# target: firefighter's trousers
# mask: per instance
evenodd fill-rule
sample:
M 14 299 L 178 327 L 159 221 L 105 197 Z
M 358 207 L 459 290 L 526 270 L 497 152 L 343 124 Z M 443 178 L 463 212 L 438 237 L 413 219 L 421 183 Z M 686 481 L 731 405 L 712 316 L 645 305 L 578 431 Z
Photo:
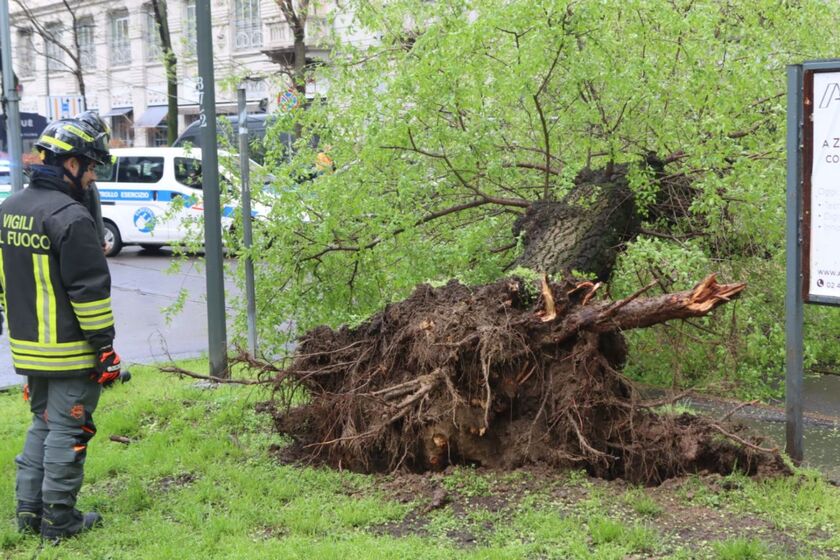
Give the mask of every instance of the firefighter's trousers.
M 60 504 L 73 507 L 84 476 L 84 465 L 88 442 L 97 432 L 92 418 L 101 394 L 101 385 L 85 377 L 61 378 L 28 377 L 28 389 L 31 411 L 33 415 L 32 424 L 28 431 L 22 453 L 16 457 L 17 471 L 16 488 L 17 500 L 34 504 Z

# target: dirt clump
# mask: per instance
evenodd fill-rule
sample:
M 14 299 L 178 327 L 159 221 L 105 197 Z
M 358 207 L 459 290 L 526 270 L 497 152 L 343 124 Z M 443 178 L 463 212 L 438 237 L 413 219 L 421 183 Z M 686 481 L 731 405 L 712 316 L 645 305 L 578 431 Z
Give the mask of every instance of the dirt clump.
M 717 423 L 703 416 L 657 414 L 650 403 L 642 402 L 631 382 L 620 373 L 628 350 L 621 330 L 643 327 L 670 319 L 703 315 L 742 292 L 744 284 L 718 284 L 712 275 L 689 291 L 644 298 L 641 291 L 621 301 L 596 300 L 597 283 L 569 281 L 536 285 L 514 277 L 472 288 L 453 281 L 441 287 L 419 286 L 408 299 L 390 305 L 356 328 L 317 327 L 301 338 L 293 364 L 278 377 L 278 387 L 305 387 L 309 402 L 296 408 L 282 402 L 272 408 L 277 429 L 294 437 L 296 451 L 309 460 L 362 472 L 434 471 L 462 463 L 506 470 L 537 463 L 559 468 L 583 468 L 593 476 L 654 485 L 674 476 L 704 471 L 726 474 L 736 470 L 752 475 L 788 472 L 778 451 L 761 448 L 762 440 L 736 425 Z

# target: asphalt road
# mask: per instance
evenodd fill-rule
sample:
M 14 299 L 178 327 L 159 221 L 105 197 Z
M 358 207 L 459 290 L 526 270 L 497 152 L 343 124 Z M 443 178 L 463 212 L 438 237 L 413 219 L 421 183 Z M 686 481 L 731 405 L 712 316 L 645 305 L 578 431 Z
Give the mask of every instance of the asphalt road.
M 116 323 L 115 348 L 127 364 L 166 361 L 170 358 L 192 357 L 206 354 L 208 347 L 205 276 L 202 257 L 193 257 L 176 273 L 167 273 L 173 258 L 168 248 L 158 252 L 147 252 L 135 247 L 126 247 L 119 256 L 109 259 L 112 281 L 112 301 Z M 23 383 L 23 378 L 14 373 L 6 333 L 0 336 L 0 389 Z M 176 301 L 182 288 L 188 293 L 183 309 L 168 322 L 162 310 Z M 231 279 L 226 279 L 226 287 L 229 294 L 237 293 Z

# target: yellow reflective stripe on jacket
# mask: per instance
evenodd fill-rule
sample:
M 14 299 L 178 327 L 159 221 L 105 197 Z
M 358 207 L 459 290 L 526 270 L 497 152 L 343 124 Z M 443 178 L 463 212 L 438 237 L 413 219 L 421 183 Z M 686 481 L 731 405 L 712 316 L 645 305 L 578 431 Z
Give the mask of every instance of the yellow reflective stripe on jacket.
M 112 314 L 110 314 L 94 318 L 87 318 L 77 317 L 79 321 L 79 324 L 82 330 L 89 331 L 102 329 L 114 325 L 115 322 Z
M 81 310 L 94 309 L 104 305 L 110 308 L 111 300 L 111 296 L 100 300 L 96 300 L 88 302 L 80 302 L 70 301 L 75 311 Z
M 67 151 L 71 150 L 72 146 L 69 144 L 56 138 L 50 136 L 42 135 L 39 140 L 55 146 Z
M 10 338 L 10 345 L 13 363 L 16 368 L 32 370 L 56 371 L 93 368 L 95 364 L 95 352 L 88 342 L 84 341 L 47 344 Z
M 57 342 L 57 318 L 55 294 L 50 275 L 50 269 L 49 254 L 32 254 L 34 276 L 36 287 L 36 310 L 38 329 L 38 342 L 49 343 Z
M 80 326 L 85 331 L 90 331 L 103 329 L 114 325 L 114 319 L 111 307 L 111 297 L 105 299 L 88 302 L 71 302 L 74 311 Z
M 73 302 L 71 301 L 74 311 L 77 316 L 82 315 L 86 316 L 95 315 L 105 311 L 111 311 L 111 298 L 109 297 L 102 300 L 82 303 Z
M 17 339 L 9 337 L 11 351 L 18 353 L 34 355 L 61 356 L 92 353 L 95 351 L 90 344 L 86 341 L 55 343 L 49 345 L 36 342 Z
M 6 287 L 4 270 L 2 249 L 0 251 L 0 290 L 2 290 L 2 293 L 0 293 L 0 305 L 2 305 L 3 309 L 7 311 L 8 309 L 6 302 Z
M 18 354 L 13 352 L 12 359 L 14 367 L 21 369 L 49 371 L 63 371 L 79 369 L 92 369 L 95 365 L 95 354 L 82 355 L 69 357 L 59 357 L 55 358 L 39 357 Z

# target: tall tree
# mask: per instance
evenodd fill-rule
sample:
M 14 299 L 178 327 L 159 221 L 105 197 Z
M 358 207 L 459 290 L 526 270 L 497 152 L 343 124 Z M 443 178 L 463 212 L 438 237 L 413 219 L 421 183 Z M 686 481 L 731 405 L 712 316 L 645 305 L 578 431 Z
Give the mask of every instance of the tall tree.
M 178 96 L 177 73 L 177 58 L 173 50 L 168 23 L 167 0 L 151 0 L 157 29 L 160 37 L 167 83 L 167 145 L 173 145 L 178 135 Z
M 307 79 L 306 72 L 306 27 L 310 6 L 310 0 L 276 0 L 287 23 L 291 28 L 294 41 L 293 45 L 294 53 L 291 68 L 286 70 L 301 102 L 306 99 L 306 83 Z M 300 123 L 296 123 L 295 130 L 296 138 L 301 135 Z
M 83 99 L 86 107 L 86 90 L 84 78 L 84 62 L 80 41 L 80 18 L 76 14 L 83 0 L 81 0 L 72 5 L 69 0 L 62 0 L 63 10 L 66 14 L 66 18 L 60 17 L 55 21 L 61 21 L 69 24 L 51 25 L 52 22 L 45 22 L 33 12 L 32 8 L 23 0 L 14 0 L 18 7 L 23 11 L 27 22 L 44 41 L 45 47 L 43 51 L 36 49 L 37 54 L 45 55 L 52 61 L 63 66 L 75 76 L 80 95 Z M 48 44 L 66 54 L 70 61 L 69 63 L 60 57 L 50 56 Z M 71 35 L 71 42 L 66 41 L 62 35 L 65 31 L 69 31 Z
M 302 184 L 286 184 L 274 206 L 275 218 L 262 223 L 272 244 L 254 253 L 269 262 L 258 285 L 285 287 L 264 295 L 265 317 L 293 318 L 298 328 L 352 321 L 405 294 L 418 282 L 458 277 L 471 282 L 485 282 L 509 271 L 516 262 L 547 268 L 539 259 L 528 260 L 528 249 L 546 236 L 529 237 L 529 223 L 556 235 L 569 217 L 599 208 L 611 225 L 613 215 L 599 194 L 625 188 L 639 224 L 611 279 L 611 291 L 631 293 L 655 276 L 674 290 L 690 280 L 692 270 L 714 268 L 752 282 L 733 319 L 713 325 L 708 344 L 694 354 L 674 350 L 674 363 L 713 364 L 758 376 L 779 367 L 778 356 L 762 350 L 770 337 L 783 348 L 778 322 L 784 254 L 784 166 L 785 65 L 793 61 L 832 56 L 830 29 L 840 21 L 840 5 L 813 0 L 792 3 L 772 0 L 701 3 L 689 1 L 461 0 L 439 3 L 361 0 L 350 2 L 361 28 L 382 32 L 375 45 L 342 45 L 322 72 L 330 85 L 328 104 L 288 117 L 329 145 L 339 170 Z M 537 212 L 541 206 L 573 203 L 571 213 Z M 314 154 L 301 149 L 290 166 L 307 166 Z M 281 343 L 274 325 L 265 325 L 265 338 Z M 566 198 L 582 184 L 590 185 L 589 195 Z M 272 172 L 277 181 L 295 175 L 284 168 Z M 840 352 L 825 345 L 824 356 L 840 360 Z M 629 242 L 619 234 L 608 245 Z M 840 333 L 840 320 L 828 321 Z M 742 333 L 733 325 L 750 325 Z

